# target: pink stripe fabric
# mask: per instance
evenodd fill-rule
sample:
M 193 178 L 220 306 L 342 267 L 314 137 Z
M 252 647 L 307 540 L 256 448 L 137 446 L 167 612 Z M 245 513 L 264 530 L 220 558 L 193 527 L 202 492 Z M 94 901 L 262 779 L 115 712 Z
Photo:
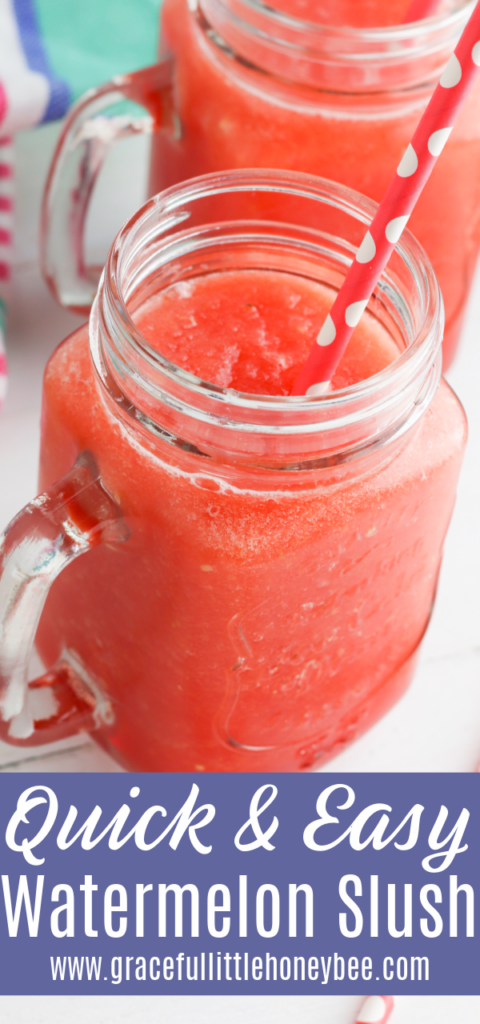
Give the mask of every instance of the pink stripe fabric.
M 0 81 L 0 127 L 6 116 L 8 106 L 6 93 Z
M 2 248 L 2 254 L 0 260 L 0 408 L 6 391 L 7 377 L 7 365 L 4 346 L 5 312 L 12 272 L 13 231 L 13 200 L 11 195 L 13 182 L 12 138 L 4 136 L 0 138 L 0 244 Z M 0 84 L 0 124 L 6 112 L 6 98 Z

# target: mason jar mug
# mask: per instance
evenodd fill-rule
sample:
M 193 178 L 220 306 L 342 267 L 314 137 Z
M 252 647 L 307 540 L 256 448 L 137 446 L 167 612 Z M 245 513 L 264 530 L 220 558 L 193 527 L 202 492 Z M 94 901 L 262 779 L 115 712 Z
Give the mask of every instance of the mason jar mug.
M 89 321 L 57 347 L 45 371 L 40 466 L 40 495 L 11 523 L 4 537 L 0 586 L 0 659 L 2 738 L 17 744 L 41 743 L 84 728 L 123 765 L 135 770 L 206 771 L 302 770 L 317 767 L 357 737 L 393 704 L 408 684 L 433 604 L 443 542 L 453 507 L 466 430 L 462 407 L 440 375 L 443 310 L 437 281 L 425 253 L 406 230 L 354 334 L 367 375 L 318 397 L 292 397 L 256 380 L 256 364 L 244 353 L 250 323 L 254 324 L 261 357 L 267 343 L 259 312 L 261 295 L 272 295 L 272 316 L 287 316 L 287 344 L 271 367 L 288 366 L 290 329 L 301 339 L 315 322 L 315 294 L 329 308 L 375 211 L 375 203 L 340 185 L 301 174 L 258 170 L 208 175 L 171 188 L 149 201 L 121 230 L 111 248 Z M 244 360 L 258 393 L 194 375 L 182 356 L 202 317 L 204 339 L 220 320 L 219 343 L 231 362 Z M 47 670 L 42 677 L 27 684 L 28 663 L 34 638 Z M 169 345 L 178 336 L 178 360 L 172 363 L 159 346 L 162 329 Z M 378 348 L 391 353 L 380 368 L 372 362 Z M 243 351 L 238 316 L 248 327 Z M 152 330 L 144 310 L 158 310 Z M 240 294 L 237 320 L 228 309 Z M 214 358 L 205 341 L 201 358 Z

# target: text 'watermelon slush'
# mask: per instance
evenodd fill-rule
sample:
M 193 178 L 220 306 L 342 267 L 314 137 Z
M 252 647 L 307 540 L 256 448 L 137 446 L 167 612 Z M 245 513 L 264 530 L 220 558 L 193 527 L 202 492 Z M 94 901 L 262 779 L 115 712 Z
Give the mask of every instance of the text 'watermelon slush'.
M 66 567 L 52 586 L 39 627 L 38 644 L 46 665 L 67 665 L 67 685 L 98 703 L 93 735 L 125 766 L 141 770 L 300 770 L 318 766 L 361 733 L 392 705 L 408 684 L 433 603 L 443 541 L 451 514 L 466 432 L 463 410 L 447 383 L 439 382 L 442 311 L 439 288 L 427 259 L 406 231 L 338 367 L 331 392 L 320 398 L 289 397 L 289 391 L 375 210 L 371 202 L 345 188 L 302 175 L 254 171 L 213 175 L 172 189 L 145 206 L 121 231 L 112 248 L 89 325 L 58 346 L 44 376 L 40 488 L 50 489 L 85 453 L 95 465 L 93 488 L 103 487 L 96 504 L 84 482 L 77 490 L 70 535 L 95 536 L 96 544 Z M 114 501 L 124 533 L 98 537 L 97 520 L 111 519 Z M 26 536 L 32 515 L 23 513 Z

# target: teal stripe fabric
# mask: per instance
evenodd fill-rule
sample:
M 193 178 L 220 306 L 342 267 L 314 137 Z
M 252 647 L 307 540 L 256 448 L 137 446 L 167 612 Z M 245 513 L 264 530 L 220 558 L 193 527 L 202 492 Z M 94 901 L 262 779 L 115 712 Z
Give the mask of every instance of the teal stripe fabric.
M 35 11 L 48 61 L 56 76 L 67 83 L 72 99 L 76 99 L 87 89 L 100 83 L 116 74 L 128 72 L 154 62 L 157 50 L 159 15 L 161 0 L 75 0 L 34 0 Z

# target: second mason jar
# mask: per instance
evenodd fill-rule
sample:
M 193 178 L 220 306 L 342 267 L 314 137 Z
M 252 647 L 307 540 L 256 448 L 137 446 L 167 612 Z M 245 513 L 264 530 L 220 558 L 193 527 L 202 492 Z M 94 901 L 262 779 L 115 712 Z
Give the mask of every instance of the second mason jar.
M 162 7 L 159 62 L 154 68 L 121 77 L 85 97 L 68 119 L 47 189 L 44 218 L 46 243 L 45 274 L 62 302 L 87 309 L 92 296 L 92 272 L 86 268 L 81 238 L 85 207 L 103 154 L 116 136 L 130 131 L 153 130 L 149 195 L 196 175 L 231 168 L 280 168 L 317 174 L 346 185 L 380 202 L 474 4 L 450 0 L 435 17 L 410 25 L 390 23 L 401 15 L 401 5 L 382 2 L 367 6 L 345 0 L 341 5 L 273 0 L 268 6 L 256 0 L 167 0 Z M 480 243 L 480 87 L 478 83 L 464 106 L 447 145 L 411 216 L 410 227 L 431 258 L 445 302 L 444 368 L 450 364 L 456 347 Z M 151 119 L 121 115 L 107 122 L 96 114 L 124 94 L 149 108 Z M 358 8 L 366 9 L 371 23 L 362 26 Z M 341 25 L 327 24 L 333 10 Z

